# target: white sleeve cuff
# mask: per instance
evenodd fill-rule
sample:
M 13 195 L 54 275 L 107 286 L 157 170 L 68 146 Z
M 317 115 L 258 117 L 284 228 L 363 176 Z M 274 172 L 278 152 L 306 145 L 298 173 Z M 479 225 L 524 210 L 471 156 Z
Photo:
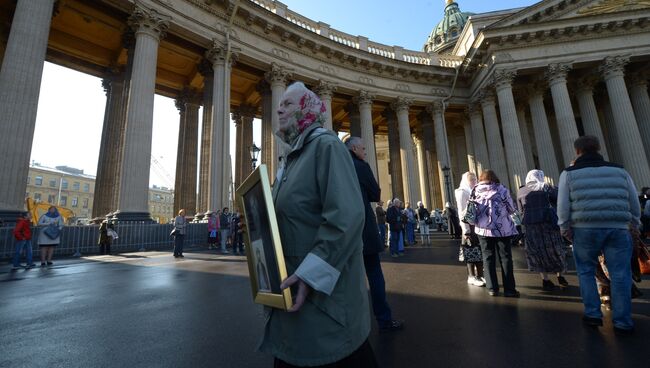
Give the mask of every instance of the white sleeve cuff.
M 298 268 L 295 273 L 298 277 L 314 289 L 330 296 L 337 282 L 340 275 L 339 271 L 328 263 L 313 253 L 309 253 L 305 258 Z

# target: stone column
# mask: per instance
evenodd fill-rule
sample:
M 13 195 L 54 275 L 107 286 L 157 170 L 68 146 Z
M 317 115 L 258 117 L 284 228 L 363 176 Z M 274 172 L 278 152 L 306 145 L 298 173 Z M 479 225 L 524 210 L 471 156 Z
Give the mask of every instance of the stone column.
M 205 59 L 199 64 L 199 73 L 203 76 L 204 80 L 202 100 L 203 106 L 202 119 L 200 157 L 199 180 L 198 209 L 199 214 L 218 210 L 215 208 L 210 208 L 208 200 L 209 196 L 210 168 L 210 159 L 212 130 L 214 74 L 212 67 L 212 63 Z
M 562 166 L 568 166 L 571 161 L 575 158 L 575 151 L 573 147 L 573 143 L 579 136 L 567 86 L 567 76 L 572 67 L 570 64 L 550 64 L 546 74 L 550 86 L 553 102 L 559 133 L 563 157 Z
M 616 124 L 613 128 L 616 130 L 617 142 L 621 152 L 624 166 L 631 176 L 638 187 L 643 186 L 650 182 L 650 168 L 648 164 L 648 158 L 642 148 L 643 143 L 625 82 L 624 76 L 625 70 L 625 65 L 629 62 L 629 58 L 625 57 L 616 56 L 614 57 L 607 57 L 600 69 L 603 74 L 611 104 L 614 119 Z
M 345 107 L 345 111 L 347 112 L 350 123 L 350 135 L 353 136 L 360 137 L 362 133 L 360 118 L 360 109 L 358 105 L 354 101 L 349 103 Z
M 438 167 L 437 167 L 440 183 L 442 203 L 443 205 L 447 202 L 454 202 L 450 196 L 453 192 L 453 176 L 450 169 L 449 188 L 446 186 L 444 173 L 442 169 L 445 167 L 451 167 L 448 138 L 445 125 L 444 116 L 444 109 L 442 101 L 437 101 L 425 108 L 432 115 L 435 140 L 436 155 Z
M 209 209 L 221 209 L 229 205 L 229 198 L 231 171 L 230 144 L 230 76 L 232 59 L 235 55 L 229 54 L 224 44 L 215 39 L 211 49 L 206 52 L 206 57 L 213 65 L 214 74 L 213 89 L 213 109 L 211 135 L 210 168 L 209 181 Z
M 578 80 L 576 95 L 582 120 L 582 124 L 586 135 L 592 135 L 598 138 L 601 143 L 601 153 L 607 161 L 609 157 L 605 144 L 605 141 L 593 96 L 593 90 L 598 81 L 599 80 L 591 76 L 585 76 Z
M 484 170 L 489 169 L 490 165 L 489 157 L 482 115 L 481 114 L 481 109 L 476 102 L 472 102 L 468 107 L 467 112 L 470 118 L 472 142 L 474 148 L 474 152 L 477 174 L 478 175 Z
M 177 214 L 180 209 L 184 208 L 186 200 L 184 182 L 184 171 L 186 143 L 185 136 L 188 130 L 187 127 L 187 123 L 186 106 L 187 96 L 181 93 L 175 101 L 175 105 L 179 112 L 179 127 L 175 174 L 174 193 L 174 197 L 173 214 Z
M 360 91 L 358 96 L 354 99 L 359 108 L 360 122 L 361 134 L 360 136 L 364 143 L 367 157 L 366 160 L 370 166 L 375 177 L 378 181 L 377 172 L 377 161 L 375 145 L 375 139 L 372 116 L 372 108 L 373 100 L 375 96 L 371 93 L 367 91 Z
M 184 148 L 183 167 L 183 190 L 184 200 L 181 204 L 186 211 L 187 216 L 195 215 L 198 211 L 197 200 L 197 181 L 198 159 L 198 143 L 199 121 L 199 115 L 200 101 L 198 92 L 191 90 L 186 105 L 186 116 L 185 127 L 186 127 Z
M 413 204 L 419 199 L 418 180 L 416 176 L 416 171 L 413 142 L 410 129 L 409 118 L 409 108 L 413 101 L 404 97 L 399 97 L 396 101 L 392 103 L 392 107 L 396 112 L 399 132 L 400 152 L 402 167 L 402 174 L 404 193 L 404 201 Z
M 508 169 L 507 171 L 506 159 L 502 142 L 499 124 L 496 111 L 494 94 L 490 91 L 486 90 L 481 93 L 481 105 L 485 122 L 486 139 L 489 154 L 491 171 L 492 169 L 503 183 L 508 183 L 507 177 Z
M 168 18 L 160 15 L 154 10 L 145 9 L 138 5 L 129 19 L 129 25 L 135 32 L 136 39 L 131 84 L 131 91 L 129 95 L 124 148 L 122 160 L 117 218 L 122 221 L 151 221 L 148 210 L 148 195 L 151 152 L 151 141 L 153 121 L 153 107 L 155 88 L 156 70 L 159 41 L 165 34 L 169 23 Z
M 287 81 L 291 76 L 289 70 L 273 62 L 271 70 L 264 75 L 270 85 L 272 98 L 272 111 L 271 120 L 272 132 L 274 133 L 278 130 L 279 124 L 279 117 L 277 113 L 282 96 L 286 88 Z M 280 139 L 274 136 L 271 143 L 272 150 L 271 164 L 269 168 L 271 174 L 274 178 L 279 166 L 279 158 L 284 155 L 285 149 L 282 147 L 287 146 Z
M 275 112 L 273 109 L 270 85 L 264 80 L 257 85 L 257 90 L 261 97 L 262 118 L 261 125 L 261 150 L 260 154 L 261 164 L 266 164 L 269 168 L 270 179 L 272 183 L 273 177 L 270 170 L 272 161 L 272 142 L 274 139 L 274 134 L 272 130 L 272 117 Z
M 650 157 L 650 99 L 648 93 L 648 89 L 647 74 L 643 73 L 635 73 L 630 76 L 628 85 L 630 86 L 629 90 L 632 103 L 641 136 L 647 157 Z
M 391 197 L 394 198 L 396 197 L 404 201 L 404 192 L 402 176 L 402 166 L 400 148 L 400 135 L 395 112 L 391 109 L 386 109 L 382 114 L 387 119 L 389 151 L 389 170 L 391 178 L 391 191 L 392 189 Z
M 331 82 L 323 80 L 319 80 L 319 84 L 314 90 L 315 93 L 319 95 L 320 99 L 322 100 L 326 107 L 325 117 L 326 119 L 323 127 L 327 129 L 332 130 L 333 129 L 331 105 L 333 95 L 336 90 L 336 85 Z
M 527 119 L 526 114 L 526 106 L 520 103 L 517 107 L 517 117 L 522 137 L 522 141 L 526 157 L 526 161 L 527 169 L 530 170 L 536 167 L 534 159 L 535 145 L 531 142 L 529 128 Z
M 0 177 L 0 219 L 14 222 L 17 214 L 24 209 L 26 186 L 38 104 L 42 74 L 47 46 L 54 1 L 50 0 L 37 1 L 29 0 L 18 0 L 16 6 L 0 73 L 0 125 L 2 129 L 0 136 L 0 172 L 4 173 Z
M 463 128 L 464 133 L 467 156 L 469 171 L 477 173 L 476 162 L 473 142 L 472 137 L 471 122 L 467 119 L 464 123 Z
M 544 171 L 547 181 L 551 184 L 556 184 L 559 176 L 558 164 L 553 146 L 553 142 L 545 109 L 544 102 L 544 86 L 539 86 L 530 87 L 528 94 L 528 101 L 531 113 L 531 116 L 535 139 L 538 150 L 538 158 L 541 170 Z
M 235 168 L 236 172 L 235 177 L 235 188 L 239 187 L 252 171 L 252 164 L 250 154 L 250 150 L 253 143 L 252 125 L 256 110 L 254 106 L 243 104 L 236 109 L 233 113 L 233 119 L 237 128 L 236 139 L 237 144 L 235 160 L 236 164 Z
M 427 164 L 426 153 L 424 145 L 424 138 L 421 131 L 416 134 L 414 139 L 416 148 L 418 169 L 419 178 L 420 194 L 420 200 L 424 203 L 424 207 L 428 209 L 431 204 L 431 200 L 429 196 L 429 178 L 427 170 Z M 416 203 L 412 203 L 412 208 L 416 208 Z
M 512 82 L 516 74 L 515 70 L 496 70 L 494 73 L 494 82 L 499 102 L 499 106 L 503 130 L 503 138 L 506 143 L 505 148 L 511 185 L 511 190 L 515 191 L 521 186 L 525 184 L 525 178 L 528 171 L 520 127 L 518 121 L 516 108 L 512 91 Z
M 605 142 L 610 161 L 620 164 L 623 164 L 623 160 L 621 151 L 621 147 L 619 147 L 618 142 L 617 132 L 615 128 L 616 123 L 614 119 L 612 107 L 608 97 L 603 97 L 601 102 L 602 110 L 602 123 L 601 127 L 603 131 Z M 601 142 L 601 149 L 603 145 Z M 605 91 L 604 95 L 606 95 Z
M 433 131 L 433 121 L 430 113 L 423 111 L 419 116 L 422 126 L 422 138 L 425 150 L 427 178 L 428 184 L 428 196 L 429 200 L 427 208 L 432 209 L 439 205 L 440 197 L 440 190 L 438 189 L 439 181 L 437 158 L 435 151 L 435 139 Z

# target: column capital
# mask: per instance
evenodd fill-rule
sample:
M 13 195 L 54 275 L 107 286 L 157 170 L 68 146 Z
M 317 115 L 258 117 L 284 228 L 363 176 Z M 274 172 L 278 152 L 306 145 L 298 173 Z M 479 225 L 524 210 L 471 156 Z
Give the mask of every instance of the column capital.
M 314 88 L 314 92 L 322 99 L 327 99 L 331 100 L 332 97 L 337 88 L 337 86 L 335 83 L 321 79 L 320 81 L 319 79 L 319 84 Z
M 643 70 L 639 70 L 628 74 L 626 78 L 629 87 L 643 87 L 647 88 L 648 84 L 648 80 L 650 75 L 647 71 Z
M 481 115 L 482 113 L 481 109 L 478 103 L 476 102 L 472 102 L 466 106 L 465 112 L 470 118 L 470 119 L 475 116 Z
M 504 88 L 512 87 L 512 83 L 517 73 L 516 69 L 498 69 L 493 72 L 492 81 L 497 91 L 498 91 Z
M 577 92 L 582 93 L 587 93 L 592 94 L 595 87 L 600 80 L 596 75 L 592 74 L 588 74 L 579 78 L 576 85 L 577 89 Z
M 546 77 L 550 85 L 553 85 L 557 83 L 566 83 L 568 73 L 572 68 L 572 63 L 554 63 L 550 64 L 545 74 Z
M 483 88 L 485 89 L 481 90 L 478 96 L 478 100 L 479 100 L 481 105 L 495 105 L 496 102 L 494 94 L 492 90 L 488 88 Z
M 386 120 L 390 121 L 395 119 L 396 117 L 395 112 L 391 107 L 387 107 L 382 111 L 381 116 L 385 118 Z
M 272 86 L 275 84 L 280 84 L 285 86 L 288 80 L 292 76 L 291 71 L 287 68 L 275 63 L 271 63 L 271 70 L 265 73 L 265 78 L 268 83 Z
M 227 52 L 225 45 L 216 39 L 213 38 L 211 48 L 205 52 L 205 58 L 208 62 L 212 64 L 213 68 L 217 65 L 225 65 L 226 52 Z
M 213 76 L 214 73 L 213 66 L 214 63 L 207 58 L 203 58 L 197 67 L 198 71 L 204 78 L 209 76 Z
M 246 119 L 250 121 L 254 118 L 257 112 L 257 108 L 255 106 L 248 104 L 243 104 L 236 108 L 232 112 L 233 116 L 233 120 L 237 122 Z
M 129 28 L 122 34 L 121 40 L 122 46 L 125 49 L 132 49 L 135 45 L 135 34 L 133 30 Z
M 548 88 L 548 84 L 545 80 L 541 79 L 539 79 L 527 85 L 527 93 L 529 100 L 536 98 L 542 97 L 543 99 L 543 96 Z
M 169 24 L 170 17 L 159 14 L 155 9 L 147 9 L 137 3 L 133 12 L 127 22 L 131 29 L 136 33 L 145 33 L 159 40 L 165 37 Z
M 108 77 L 102 79 L 102 88 L 103 88 L 106 95 L 108 97 L 111 91 L 112 78 Z
M 392 109 L 399 113 L 399 112 L 406 111 L 408 112 L 409 106 L 413 103 L 413 99 L 406 97 L 401 96 L 391 103 L 391 105 Z
M 625 67 L 629 62 L 629 56 L 609 56 L 604 59 L 603 62 L 599 68 L 599 70 L 602 74 L 604 79 L 606 80 L 617 77 L 624 77 L 625 73 Z
M 438 100 L 433 102 L 426 107 L 426 111 L 430 113 L 435 115 L 442 114 L 443 112 L 443 104 L 441 100 Z
M 174 100 L 175 107 L 179 110 L 180 113 L 184 113 L 186 110 L 186 106 L 187 100 L 185 95 L 181 94 Z
M 360 90 L 358 96 L 354 97 L 353 101 L 361 107 L 362 106 L 372 106 L 374 98 L 376 97 L 374 93 L 368 91 L 362 90 Z

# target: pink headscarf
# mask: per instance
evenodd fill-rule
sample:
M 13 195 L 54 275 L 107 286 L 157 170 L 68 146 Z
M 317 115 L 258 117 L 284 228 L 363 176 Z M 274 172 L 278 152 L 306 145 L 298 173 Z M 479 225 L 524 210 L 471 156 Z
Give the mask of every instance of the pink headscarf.
M 297 107 L 288 117 L 291 122 L 291 126 L 283 128 L 285 129 L 276 133 L 279 137 L 288 144 L 292 144 L 299 135 L 316 122 L 321 125 L 325 122 L 325 116 L 324 114 L 327 110 L 325 105 L 315 93 L 310 90 L 301 82 L 296 82 L 289 86 L 285 92 L 283 98 L 291 93 L 294 96 Z

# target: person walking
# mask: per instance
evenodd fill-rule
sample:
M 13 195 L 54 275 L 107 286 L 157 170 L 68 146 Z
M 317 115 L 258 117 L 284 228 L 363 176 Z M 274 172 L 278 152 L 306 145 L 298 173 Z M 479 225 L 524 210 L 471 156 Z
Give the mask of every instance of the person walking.
M 591 136 L 582 136 L 573 143 L 577 157 L 573 166 L 567 168 L 561 173 L 559 181 L 557 210 L 559 227 L 563 236 L 573 242 L 573 251 L 584 307 L 583 324 L 590 326 L 602 326 L 602 314 L 595 276 L 595 270 L 598 263 L 598 255 L 604 254 L 610 277 L 612 317 L 615 333 L 629 334 L 635 331 L 631 313 L 631 284 L 632 276 L 630 262 L 632 256 L 633 246 L 630 230 L 637 235 L 640 224 L 640 206 L 634 182 L 628 173 L 619 165 L 605 161 L 599 153 L 600 145 L 598 138 Z
M 401 206 L 401 202 L 397 197 L 391 201 L 392 205 L 387 208 L 386 219 L 389 225 L 389 244 L 391 257 L 398 257 L 403 254 L 403 248 L 400 247 L 400 242 L 402 239 L 402 235 L 405 225 L 400 206 Z
M 41 267 L 49 266 L 53 265 L 52 259 L 55 247 L 59 245 L 61 241 L 61 233 L 64 226 L 64 222 L 62 217 L 55 206 L 50 206 L 47 212 L 41 216 L 38 222 L 39 228 L 39 234 L 38 241 L 40 253 Z
M 505 297 L 513 297 L 518 298 L 521 294 L 516 290 L 511 247 L 512 237 L 518 234 L 511 216 L 516 210 L 511 197 L 507 188 L 500 183 L 499 179 L 492 170 L 484 170 L 479 177 L 479 183 L 474 190 L 475 195 L 473 199 L 477 204 L 477 208 L 475 230 L 480 242 L 484 265 L 486 269 L 485 276 L 486 285 L 489 295 L 496 296 L 500 294 L 496 270 L 497 257 L 501 267 Z
M 185 209 L 180 209 L 174 221 L 175 243 L 173 256 L 176 258 L 184 258 L 183 252 L 184 244 L 184 237 L 186 233 L 186 226 L 187 222 L 185 216 Z
M 231 217 L 231 225 L 230 229 L 232 249 L 234 254 L 240 255 L 244 255 L 243 234 L 242 230 L 240 228 L 241 214 L 234 212 Z
M 26 212 L 19 214 L 13 233 L 15 240 L 15 250 L 13 260 L 13 269 L 15 270 L 21 268 L 20 260 L 24 249 L 26 260 L 26 264 L 25 268 L 29 269 L 34 267 L 32 252 L 31 213 Z
M 220 216 L 219 217 L 220 241 L 221 241 L 221 254 L 227 254 L 231 253 L 227 250 L 227 243 L 230 236 L 230 224 L 231 216 L 229 212 L 229 207 L 224 207 Z
M 425 208 L 423 203 L 420 200 L 417 204 L 418 208 L 417 211 L 417 217 L 418 221 L 419 231 L 422 236 L 429 236 L 429 230 L 428 223 L 430 215 L 429 211 Z
M 461 221 L 460 225 L 463 233 L 459 253 L 459 260 L 466 263 L 468 272 L 467 284 L 480 287 L 485 287 L 482 254 L 479 239 L 475 232 L 474 226 Z M 477 183 L 477 176 L 472 172 L 467 172 L 462 175 L 459 187 L 455 191 L 455 196 L 457 207 L 461 214 L 465 213 L 469 200 L 471 194 L 473 189 Z
M 209 249 L 216 248 L 217 240 L 218 239 L 219 223 L 218 214 L 212 211 L 208 214 L 208 223 L 207 227 L 208 235 L 208 241 Z
M 366 152 L 361 137 L 350 136 L 346 142 L 346 146 L 350 152 L 358 180 L 365 209 L 365 221 L 363 233 L 363 259 L 370 292 L 373 310 L 380 331 L 393 331 L 402 329 L 404 321 L 392 319 L 392 312 L 386 299 L 385 281 L 380 261 L 380 255 L 385 248 L 378 235 L 375 217 L 372 212 L 371 202 L 380 202 L 381 190 L 369 165 L 366 161 Z
M 385 248 L 386 244 L 386 212 L 383 207 L 383 201 L 378 201 L 375 210 L 378 229 L 381 243 Z
M 556 206 L 557 202 L 557 188 L 548 185 L 545 181 L 543 170 L 530 170 L 526 177 L 526 184 L 519 189 L 517 197 L 518 207 L 523 216 L 522 225 L 526 234 L 524 242 L 528 267 L 530 271 L 540 273 L 542 278 L 542 290 L 551 291 L 555 289 L 555 285 L 549 278 L 548 273 L 557 273 L 557 280 L 560 286 L 564 288 L 569 285 L 563 274 L 567 269 L 564 243 L 557 222 Z
M 370 368 L 378 366 L 368 339 L 370 331 L 370 321 L 368 297 L 364 274 L 363 256 L 364 205 L 352 160 L 346 148 L 332 131 L 322 128 L 326 108 L 317 95 L 297 81 L 288 87 L 281 98 L 278 111 L 279 123 L 275 135 L 290 147 L 280 168 L 273 186 L 273 197 L 279 230 L 289 277 L 282 282 L 279 289 L 291 288 L 295 294 L 293 306 L 287 311 L 267 308 L 266 313 L 264 335 L 259 349 L 274 356 L 274 367 L 351 367 Z
M 406 217 L 406 226 L 405 230 L 406 236 L 406 244 L 410 246 L 414 245 L 416 243 L 415 236 L 415 228 L 417 221 L 417 215 L 415 211 L 411 207 L 410 202 L 405 202 L 405 208 L 403 212 Z

